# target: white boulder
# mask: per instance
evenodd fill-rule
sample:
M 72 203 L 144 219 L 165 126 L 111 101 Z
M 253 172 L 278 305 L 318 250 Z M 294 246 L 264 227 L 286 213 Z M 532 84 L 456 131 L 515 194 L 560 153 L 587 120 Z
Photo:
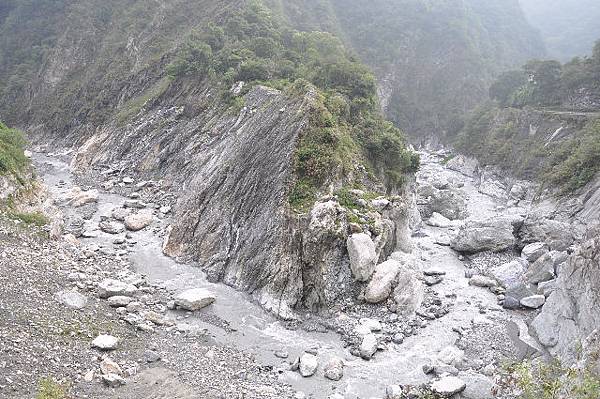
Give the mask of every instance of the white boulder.
M 368 303 L 378 303 L 387 299 L 391 293 L 393 283 L 397 276 L 401 268 L 400 262 L 390 259 L 376 266 L 374 275 L 373 276 L 365 291 L 365 298 Z
M 356 280 L 361 281 L 368 281 L 375 269 L 377 259 L 376 248 L 375 244 L 367 234 L 363 233 L 358 233 L 350 236 L 347 240 L 347 245 L 352 273 Z
M 196 311 L 210 305 L 215 302 L 216 298 L 214 294 L 208 290 L 203 288 L 197 288 L 184 291 L 179 294 L 174 298 L 176 306 L 189 311 Z

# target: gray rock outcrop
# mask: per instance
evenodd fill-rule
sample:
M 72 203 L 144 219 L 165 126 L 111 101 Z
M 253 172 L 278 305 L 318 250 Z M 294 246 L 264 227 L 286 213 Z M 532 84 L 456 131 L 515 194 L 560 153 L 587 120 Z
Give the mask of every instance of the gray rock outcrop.
M 375 269 L 377 258 L 376 248 L 374 243 L 368 235 L 364 233 L 350 235 L 347 241 L 347 245 L 350 261 L 350 265 L 354 278 L 360 281 L 366 281 L 370 279 Z
M 467 215 L 467 211 L 465 195 L 463 191 L 455 187 L 451 186 L 441 189 L 439 189 L 428 183 L 424 183 L 419 186 L 417 202 L 424 218 L 428 218 L 432 216 L 434 212 L 439 214 L 450 220 L 464 219 Z
M 462 252 L 473 253 L 485 251 L 503 251 L 513 247 L 516 243 L 516 239 L 514 233 L 519 229 L 523 219 L 515 215 L 507 217 L 495 217 L 484 220 L 468 220 L 460 229 L 457 234 L 451 242 L 451 247 L 457 251 Z
M 398 261 L 391 259 L 380 264 L 375 268 L 375 272 L 365 291 L 365 298 L 368 303 L 378 303 L 387 299 L 392 291 L 392 286 L 402 266 Z
M 600 236 L 597 229 L 593 229 L 588 234 L 588 239 L 578 246 L 576 250 L 569 258 L 561 270 L 555 283 L 555 287 L 547 299 L 540 314 L 534 319 L 532 326 L 540 341 L 554 355 L 560 356 L 565 363 L 574 361 L 577 356 L 577 344 L 591 334 L 600 324 Z
M 565 251 L 574 243 L 575 239 L 570 223 L 556 220 L 550 219 L 541 215 L 533 214 L 526 217 L 518 234 L 521 241 L 525 244 L 540 242 L 545 242 L 551 250 Z

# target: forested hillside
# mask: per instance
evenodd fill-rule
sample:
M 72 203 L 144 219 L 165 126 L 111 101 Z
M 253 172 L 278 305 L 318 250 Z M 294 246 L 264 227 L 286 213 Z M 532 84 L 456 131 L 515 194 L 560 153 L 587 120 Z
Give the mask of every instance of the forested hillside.
M 518 175 L 540 179 L 554 187 L 559 187 L 564 191 L 572 191 L 582 187 L 592 180 L 600 169 L 600 107 L 600 40 L 589 57 L 578 57 L 565 64 L 552 60 L 534 60 L 527 63 L 520 69 L 503 73 L 490 87 L 490 97 L 493 101 L 477 110 L 461 133 L 457 142 L 459 149 L 478 158 L 485 163 L 497 165 Z
M 382 106 L 394 122 L 414 137 L 451 135 L 462 127 L 464 114 L 485 98 L 492 76 L 509 67 L 519 65 L 528 59 L 541 56 L 544 52 L 540 39 L 525 21 L 516 0 L 472 1 L 379 0 L 372 2 L 325 0 L 268 0 L 267 4 L 275 13 L 284 16 L 296 29 L 328 31 L 340 37 L 376 73 Z M 208 21 L 221 21 L 227 9 L 239 7 L 243 1 L 189 3 L 175 0 L 163 4 L 156 10 L 147 9 L 143 2 L 131 1 L 127 3 L 108 1 L 101 4 L 70 0 L 52 1 L 29 1 L 9 2 L 2 9 L 0 56 L 0 96 L 6 100 L 0 112 L 5 119 L 19 121 L 27 110 L 39 109 L 28 114 L 28 120 L 37 119 L 55 131 L 79 123 L 84 113 L 87 120 L 101 121 L 114 101 L 115 83 L 137 74 L 155 73 L 157 66 L 168 62 L 174 50 L 192 30 Z M 48 102 L 43 93 L 61 86 L 58 98 Z M 59 110 L 66 107 L 79 109 L 79 117 L 68 117 Z M 59 49 L 69 47 L 72 52 L 59 54 Z
M 339 38 L 329 32 L 296 30 L 280 12 L 260 1 L 191 2 L 176 0 L 161 2 L 159 7 L 148 8 L 146 0 L 118 1 L 67 0 L 14 2 L 2 22 L 2 77 L 7 83 L 0 93 L 0 117 L 28 132 L 33 145 L 65 146 L 74 150 L 73 166 L 82 174 L 91 174 L 110 165 L 149 180 L 163 181 L 179 199 L 173 210 L 173 225 L 164 249 L 170 256 L 189 257 L 200 262 L 211 278 L 252 293 L 264 306 L 281 315 L 288 315 L 292 306 L 322 309 L 334 301 L 322 274 L 311 270 L 339 264 L 347 228 L 317 248 L 306 249 L 304 242 L 323 242 L 307 238 L 310 211 L 319 199 L 335 195 L 353 210 L 339 212 L 339 227 L 351 220 L 394 241 L 395 231 L 376 225 L 373 216 L 359 216 L 349 192 L 356 189 L 369 199 L 402 194 L 419 164 L 419 157 L 407 148 L 402 132 L 382 116 L 374 75 Z M 31 29 L 20 29 L 26 19 Z M 19 49 L 19 57 L 8 57 Z
M 600 3 L 596 0 L 520 0 L 523 8 L 528 19 L 533 26 L 540 30 L 551 57 L 563 62 L 569 61 L 571 58 L 590 54 L 593 44 L 600 36 Z
M 426 138 L 452 136 L 462 127 L 464 114 L 487 97 L 487 89 L 494 76 L 507 68 L 517 66 L 529 59 L 544 56 L 544 47 L 538 34 L 528 25 L 516 0 L 474 1 L 379 0 L 367 2 L 350 0 L 307 0 L 296 2 L 280 0 L 278 6 L 284 9 L 290 20 L 301 28 L 313 28 L 330 29 L 341 34 L 363 61 L 373 68 L 378 78 L 381 100 L 388 116 L 416 140 L 420 135 Z

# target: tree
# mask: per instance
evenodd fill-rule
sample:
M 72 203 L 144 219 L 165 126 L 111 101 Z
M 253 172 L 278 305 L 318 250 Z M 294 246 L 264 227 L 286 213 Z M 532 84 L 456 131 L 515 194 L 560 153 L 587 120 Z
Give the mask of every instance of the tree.
M 561 79 L 562 67 L 560 62 L 552 60 L 544 61 L 535 60 L 528 62 L 523 69 L 533 78 L 531 83 L 535 86 L 534 95 L 535 101 L 541 105 L 551 105 L 559 102 L 561 83 Z
M 196 75 L 204 76 L 209 72 L 212 66 L 212 49 L 208 43 L 188 41 L 183 48 L 174 62 L 168 66 L 167 71 L 168 74 L 173 77 Z
M 260 80 L 268 80 L 270 77 L 270 72 L 268 66 L 264 61 L 260 60 L 247 60 L 242 63 L 239 67 L 238 75 L 237 76 L 237 80 L 249 81 Z
M 490 98 L 494 99 L 504 106 L 511 105 L 511 97 L 517 90 L 528 83 L 528 76 L 524 71 L 520 70 L 506 72 L 500 75 L 496 81 L 491 86 L 489 90 Z

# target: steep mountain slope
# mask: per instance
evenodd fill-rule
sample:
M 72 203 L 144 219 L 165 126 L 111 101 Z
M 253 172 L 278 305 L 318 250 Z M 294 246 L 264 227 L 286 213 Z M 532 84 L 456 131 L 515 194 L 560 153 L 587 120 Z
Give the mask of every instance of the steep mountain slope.
M 556 61 L 531 61 L 520 70 L 506 72 L 491 86 L 490 95 L 494 100 L 476 111 L 460 134 L 457 145 L 463 152 L 477 157 L 485 164 L 498 165 L 514 174 L 547 182 L 551 188 L 560 188 L 567 193 L 584 186 L 592 180 L 600 169 L 600 160 L 598 151 L 600 128 L 599 122 L 600 110 L 600 42 L 596 43 L 592 57 L 575 60 L 563 65 Z
M 569 260 L 555 271 L 557 276 L 548 292 L 544 292 L 548 298 L 540 313 L 531 325 L 541 344 L 552 354 L 568 365 L 576 361 L 597 372 L 594 360 L 582 355 L 581 348 L 591 343 L 592 351 L 597 350 L 595 331 L 598 325 L 597 299 L 598 285 L 598 223 L 600 212 L 600 93 L 600 42 L 596 42 L 592 56 L 561 64 L 556 61 L 531 61 L 520 70 L 506 72 L 491 86 L 490 95 L 493 100 L 473 113 L 459 137 L 456 145 L 463 153 L 477 157 L 482 164 L 499 166 L 503 173 L 528 178 L 541 183 L 538 194 L 547 193 L 563 195 L 552 213 L 572 223 L 582 237 L 578 245 L 572 246 Z
M 463 115 L 481 101 L 493 76 L 506 68 L 543 55 L 544 51 L 540 38 L 527 24 L 516 0 L 473 1 L 453 0 L 438 2 L 419 0 L 361 2 L 325 0 L 307 0 L 298 2 L 268 0 L 269 6 L 286 17 L 299 30 L 323 30 L 341 36 L 376 73 L 379 83 L 381 102 L 389 118 L 414 137 L 451 135 L 461 128 Z M 26 2 L 15 8 L 14 2 L 7 5 L 5 10 L 15 9 L 5 18 L 2 50 L 11 55 L 0 66 L 0 75 L 5 85 L 3 97 L 14 103 L 13 110 L 26 108 L 27 101 L 56 105 L 41 113 L 35 111 L 29 117 L 45 121 L 54 120 L 58 129 L 68 121 L 58 121 L 58 105 L 40 96 L 40 84 L 50 86 L 65 73 L 86 59 L 93 59 L 94 66 L 81 75 L 72 75 L 73 83 L 61 91 L 61 97 L 80 104 L 80 113 L 100 118 L 116 87 L 98 87 L 94 90 L 104 94 L 106 98 L 92 98 L 88 89 L 102 84 L 105 70 L 120 81 L 132 71 L 143 71 L 160 58 L 189 32 L 192 26 L 208 20 L 217 21 L 226 9 L 239 7 L 241 2 L 214 2 L 204 5 L 174 1 L 161 4 L 151 12 L 138 2 L 132 2 L 121 12 L 116 2 L 109 2 L 101 6 L 73 7 L 68 0 L 59 2 Z M 58 39 L 56 28 L 62 24 L 44 24 L 39 21 L 60 18 L 66 12 L 69 16 L 67 29 L 74 32 L 90 29 L 89 43 L 94 43 L 93 49 L 81 42 L 72 54 L 43 55 L 60 39 L 59 47 L 69 45 L 67 36 Z M 42 61 L 49 64 L 45 69 L 56 71 L 28 91 L 25 87 L 37 73 L 36 68 Z M 16 51 L 20 41 L 27 43 L 35 52 Z M 26 35 L 19 18 L 31 16 Z M 2 116 L 10 121 L 13 111 L 2 108 Z M 83 94 L 80 84 L 83 80 L 88 83 Z M 76 125 L 80 118 L 72 118 L 67 123 Z
M 550 56 L 564 62 L 568 61 L 575 56 L 589 55 L 593 45 L 600 35 L 600 25 L 597 21 L 600 17 L 600 3 L 594 0 L 519 0 L 527 17 L 533 26 L 540 30 Z
M 29 131 L 35 144 L 67 145 L 75 150 L 74 165 L 83 176 L 103 182 L 108 189 L 118 189 L 116 182 L 105 177 L 124 170 L 149 180 L 161 181 L 163 187 L 179 199 L 174 207 L 174 221 L 164 248 L 170 255 L 197 260 L 210 277 L 251 293 L 266 307 L 283 316 L 291 316 L 290 308 L 328 309 L 339 295 L 353 290 L 345 242 L 349 223 L 377 239 L 377 255 L 385 256 L 396 248 L 408 218 L 398 210 L 408 198 L 393 196 L 404 193 L 404 184 L 418 165 L 418 157 L 406 149 L 401 132 L 383 119 L 378 106 L 374 76 L 329 33 L 295 31 L 258 1 L 239 1 L 195 3 L 171 0 L 150 8 L 142 1 L 104 3 L 73 1 L 43 3 L 60 23 L 46 25 L 47 18 L 34 12 L 35 2 L 15 3 L 2 25 L 5 55 L 22 40 L 41 52 L 25 54 L 23 59 L 3 58 L 2 73 L 11 84 L 2 88 L 1 116 Z M 346 208 L 338 205 L 351 189 L 359 188 L 370 199 L 389 194 L 389 211 L 375 210 L 365 201 L 361 210 L 349 199 Z M 17 28 L 23 16 L 29 16 L 37 34 L 28 37 Z M 26 66 L 36 65 L 40 58 L 41 67 L 33 72 Z M 335 284 L 334 279 L 348 281 L 346 285 Z M 317 210 L 309 212 L 318 199 Z
M 453 135 L 461 128 L 464 114 L 486 98 L 488 87 L 495 75 L 510 67 L 519 65 L 528 59 L 543 56 L 544 47 L 538 34 L 528 25 L 516 0 L 472 1 L 455 0 L 441 1 L 409 0 L 394 1 L 388 0 L 369 1 L 306 0 L 301 2 L 277 1 L 278 5 L 299 28 L 319 28 L 340 33 L 365 63 L 372 67 L 378 78 L 381 102 L 388 117 L 415 139 Z

